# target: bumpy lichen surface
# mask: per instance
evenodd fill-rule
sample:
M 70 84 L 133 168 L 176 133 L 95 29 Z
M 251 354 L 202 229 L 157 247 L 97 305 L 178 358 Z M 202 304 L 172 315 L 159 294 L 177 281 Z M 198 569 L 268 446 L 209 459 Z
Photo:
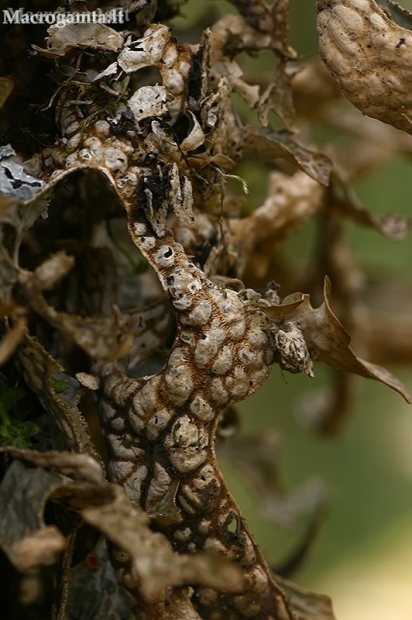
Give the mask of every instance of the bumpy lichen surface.
M 411 17 L 394 2 L 382 0 L 318 0 L 318 29 L 320 37 L 320 54 L 330 71 L 340 84 L 343 92 L 350 101 L 364 113 L 394 126 L 412 134 L 412 104 L 411 93 L 412 73 L 411 69 L 412 49 Z
M 217 421 L 223 410 L 252 393 L 266 381 L 274 356 L 266 318 L 257 307 L 245 308 L 237 293 L 213 286 L 189 260 L 169 234 L 157 239 L 150 226 L 132 213 L 129 222 L 130 231 L 136 243 L 156 270 L 177 314 L 177 336 L 165 367 L 159 374 L 136 381 L 129 380 L 111 364 L 103 368 L 104 393 L 103 414 L 112 458 L 110 466 L 110 475 L 125 488 L 134 502 L 141 504 L 148 513 L 157 516 L 157 527 L 167 534 L 177 551 L 207 551 L 223 555 L 237 562 L 245 571 L 243 592 L 237 595 L 222 594 L 208 588 L 196 587 L 194 601 L 202 618 L 288 617 L 284 596 L 273 580 L 221 476 L 214 456 L 214 441 Z M 177 514 L 161 516 L 160 504 L 171 487 L 175 487 Z
M 66 145 L 46 151 L 46 163 L 65 168 L 96 167 L 109 178 L 127 211 L 129 233 L 137 247 L 153 268 L 171 302 L 176 315 L 176 336 L 165 366 L 155 375 L 135 380 L 127 377 L 120 361 L 97 365 L 102 389 L 101 413 L 104 431 L 109 447 L 108 476 L 124 488 L 134 505 L 142 507 L 153 518 L 156 529 L 165 533 L 178 553 L 203 551 L 226 557 L 242 567 L 242 591 L 233 594 L 195 585 L 191 603 L 203 619 L 244 618 L 293 618 L 288 599 L 273 577 L 219 471 L 214 450 L 216 427 L 222 412 L 228 407 L 250 395 L 268 379 L 271 366 L 275 360 L 276 340 L 269 320 L 257 303 L 233 290 L 214 285 L 192 262 L 164 225 L 171 209 L 183 223 L 193 223 L 191 173 L 182 149 L 194 149 L 204 141 L 199 124 L 195 124 L 201 137 L 191 145 L 191 136 L 178 147 L 168 124 L 160 124 L 163 116 L 173 123 L 185 107 L 191 57 L 188 49 L 178 48 L 168 29 L 160 25 L 147 27 L 142 39 L 127 45 L 117 58 L 117 66 L 127 72 L 137 71 L 148 64 L 159 67 L 164 77 L 162 86 L 142 87 L 129 98 L 128 105 L 133 114 L 126 117 L 126 131 L 113 131 L 117 126 L 103 120 L 91 123 L 85 130 L 75 104 L 69 99 L 70 90 L 61 97 L 60 123 Z M 148 615 L 159 613 L 158 603 L 141 600 L 138 583 L 126 553 L 113 550 L 112 555 L 120 581 L 132 595 L 138 615 L 142 605 Z M 201 102 L 205 109 L 205 128 L 225 130 L 225 116 L 233 114 L 227 100 L 219 106 L 219 93 L 215 90 L 215 109 L 207 99 Z M 301 341 L 298 347 L 307 353 L 300 331 Z M 173 225 L 179 236 L 179 225 Z

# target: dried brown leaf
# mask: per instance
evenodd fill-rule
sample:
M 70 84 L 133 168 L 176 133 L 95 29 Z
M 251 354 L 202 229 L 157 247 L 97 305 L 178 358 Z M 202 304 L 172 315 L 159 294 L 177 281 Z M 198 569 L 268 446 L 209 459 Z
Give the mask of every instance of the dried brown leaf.
M 254 211 L 247 217 L 228 220 L 228 225 L 232 234 L 232 240 L 238 251 L 238 274 L 242 276 L 244 269 L 250 266 L 251 261 L 256 262 L 256 258 L 262 257 L 262 267 L 270 258 L 274 247 L 286 238 L 304 226 L 309 218 L 320 211 L 324 206 L 325 188 L 302 171 L 297 171 L 293 177 L 278 171 L 270 173 L 268 195 L 263 205 Z M 263 277 L 267 274 L 263 272 L 258 277 Z
M 333 610 L 331 599 L 327 596 L 315 593 L 293 583 L 276 575 L 276 580 L 283 589 L 289 598 L 296 620 L 336 620 Z
M 412 226 L 412 218 L 404 216 L 390 215 L 379 217 L 367 210 L 361 203 L 342 173 L 336 169 L 333 173 L 331 189 L 331 200 L 332 206 L 345 216 L 350 218 L 361 224 L 375 229 L 391 240 L 398 241 L 403 240 Z M 339 196 L 343 191 L 343 197 Z
M 65 549 L 66 543 L 66 539 L 56 526 L 51 525 L 42 527 L 42 528 L 9 545 L 3 545 L 3 548 L 7 555 L 10 561 L 19 572 L 26 572 L 41 565 L 47 565 L 55 562 L 59 554 Z
M 321 153 L 314 151 L 303 146 L 294 141 L 290 132 L 273 130 L 257 133 L 253 131 L 250 127 L 246 127 L 243 132 L 244 134 L 244 146 L 248 149 L 270 159 L 284 159 L 305 172 L 314 179 L 324 186 L 328 186 L 330 173 L 333 165 L 330 159 Z
M 408 403 L 412 402 L 406 389 L 401 382 L 385 369 L 362 359 L 356 356 L 350 346 L 351 338 L 331 309 L 329 304 L 330 286 L 329 278 L 325 278 L 324 287 L 324 302 L 318 309 L 313 309 L 310 303 L 308 294 L 304 296 L 304 301 L 287 320 L 298 323 L 314 359 L 325 363 L 335 368 L 377 380 L 397 391 Z

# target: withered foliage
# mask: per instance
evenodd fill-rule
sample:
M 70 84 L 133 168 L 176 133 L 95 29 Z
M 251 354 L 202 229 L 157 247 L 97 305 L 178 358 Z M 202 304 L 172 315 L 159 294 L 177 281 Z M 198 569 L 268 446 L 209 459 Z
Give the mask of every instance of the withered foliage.
M 266 383 L 274 363 L 284 371 L 315 376 L 316 361 L 331 367 L 331 392 L 321 411 L 312 407 L 308 415 L 315 430 L 329 435 L 338 432 L 351 405 L 353 374 L 383 382 L 411 402 L 403 385 L 378 363 L 412 361 L 411 325 L 371 309 L 364 303 L 367 278 L 355 267 L 343 233 L 346 218 L 397 241 L 405 237 L 411 221 L 394 215 L 379 218 L 359 204 L 349 182 L 378 165 L 394 152 L 412 153 L 410 102 L 412 17 L 390 0 L 318 0 L 320 52 L 333 78 L 318 60 L 301 60 L 288 42 L 289 0 L 232 0 L 233 12 L 221 17 L 217 1 L 195 26 L 189 44 L 167 24 L 180 10 L 180 0 L 145 0 L 99 3 L 100 10 L 123 10 L 123 23 L 86 23 L 96 2 L 65 2 L 66 21 L 52 25 L 2 24 L 0 72 L 0 365 L 0 453 L 1 457 L 0 522 L 2 617 L 68 620 L 240 620 L 334 620 L 330 599 L 301 589 L 269 568 L 221 474 L 214 451 L 254 485 L 266 518 L 304 533 L 302 547 L 288 565 L 295 566 L 314 536 L 325 501 L 325 489 L 318 482 L 287 492 L 277 476 L 277 435 L 239 436 L 235 405 Z M 283 241 L 314 217 L 319 228 L 317 247 L 306 273 L 298 274 L 278 251 Z M 266 200 L 258 207 L 244 197 L 243 170 L 268 178 Z M 318 123 L 347 135 L 345 144 L 317 150 L 312 129 Z M 264 51 L 272 54 L 273 73 L 250 72 L 250 67 Z M 56 12 L 53 3 L 32 1 L 28 10 Z M 364 117 L 341 96 L 339 87 L 356 108 L 388 125 Z M 71 23 L 81 13 L 85 23 Z

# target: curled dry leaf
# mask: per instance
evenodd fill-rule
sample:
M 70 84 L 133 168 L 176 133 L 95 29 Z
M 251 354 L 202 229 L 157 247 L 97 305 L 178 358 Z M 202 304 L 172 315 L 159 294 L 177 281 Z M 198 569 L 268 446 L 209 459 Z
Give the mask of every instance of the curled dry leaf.
M 315 593 L 299 586 L 287 580 L 277 576 L 277 579 L 280 585 L 285 591 L 290 599 L 296 620 L 336 620 L 333 610 L 331 599 L 327 596 Z
M 400 381 L 384 368 L 366 361 L 356 356 L 350 346 L 351 338 L 331 309 L 329 304 L 330 284 L 329 278 L 325 278 L 324 289 L 324 302 L 318 309 L 313 309 L 310 303 L 308 294 L 304 296 L 304 302 L 290 316 L 288 321 L 298 324 L 303 334 L 314 359 L 325 363 L 335 368 L 377 380 L 385 384 L 401 394 L 408 403 L 412 402 L 407 390 Z
M 154 303 L 143 309 L 127 312 L 121 314 L 117 308 L 111 309 L 111 317 L 84 317 L 57 311 L 48 304 L 41 290 L 47 277 L 42 275 L 49 271 L 50 263 L 54 265 L 56 257 L 47 261 L 43 272 L 44 262 L 40 267 L 42 280 L 38 281 L 37 269 L 34 273 L 21 271 L 19 275 L 19 282 L 24 288 L 32 308 L 47 321 L 72 340 L 95 360 L 113 360 L 127 357 L 127 365 L 129 369 L 136 368 L 164 346 L 164 341 L 170 327 L 171 319 L 164 301 Z M 48 272 L 47 279 L 61 277 L 62 271 L 71 266 L 71 261 L 59 254 L 59 272 L 52 275 Z
M 273 130 L 264 132 L 256 133 L 250 128 L 245 127 L 244 130 L 244 138 L 245 148 L 254 152 L 260 153 L 261 155 L 270 159 L 284 159 L 303 171 L 322 185 L 328 186 L 330 173 L 333 165 L 330 159 L 323 154 L 307 148 L 295 142 L 290 132 Z
M 412 226 L 412 218 L 393 215 L 387 215 L 380 217 L 376 216 L 364 207 L 359 200 L 348 182 L 340 170 L 336 169 L 333 172 L 332 179 L 330 201 L 335 208 L 346 217 L 350 218 L 358 223 L 375 229 L 391 240 L 398 241 L 403 240 Z
M 92 375 L 88 373 L 83 372 L 79 372 L 75 374 L 76 378 L 83 387 L 92 391 L 96 391 L 99 387 L 97 379 Z
M 134 508 L 120 487 L 104 482 L 101 469 L 85 455 L 55 452 L 43 454 L 9 448 L 3 449 L 16 459 L 9 468 L 0 487 L 0 543 L 10 559 L 19 570 L 27 570 L 37 565 L 51 561 L 51 556 L 64 550 L 67 541 L 55 526 L 45 527 L 43 514 L 47 500 L 56 501 L 80 512 L 85 521 L 103 533 L 121 550 L 130 554 L 138 584 L 139 590 L 145 598 L 155 600 L 165 595 L 169 586 L 200 582 L 212 588 L 223 588 L 228 592 L 236 592 L 241 588 L 242 582 L 241 570 L 226 560 L 206 554 L 180 555 L 174 552 L 168 540 L 163 534 L 152 532 L 148 526 L 149 518 L 145 513 Z
M 321 56 L 329 70 L 340 85 L 343 93 L 363 113 L 412 134 L 412 109 L 411 86 L 412 78 L 411 61 L 412 35 L 411 31 L 412 17 L 390 0 L 317 0 L 318 17 L 319 47 Z
M 267 127 L 269 124 L 268 116 L 270 111 L 275 112 L 288 130 L 293 132 L 295 130 L 296 114 L 294 107 L 291 84 L 294 77 L 299 71 L 299 68 L 294 66 L 290 63 L 282 62 L 279 65 L 271 82 L 259 99 L 257 106 L 258 116 L 260 122 L 263 127 Z

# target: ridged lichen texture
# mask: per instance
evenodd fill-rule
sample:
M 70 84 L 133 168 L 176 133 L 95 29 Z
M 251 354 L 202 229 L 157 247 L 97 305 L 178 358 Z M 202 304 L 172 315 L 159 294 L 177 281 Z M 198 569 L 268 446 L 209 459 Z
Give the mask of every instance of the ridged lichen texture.
M 315 485 L 297 497 L 283 489 L 274 473 L 277 445 L 272 435 L 235 437 L 239 423 L 235 406 L 266 383 L 272 370 L 315 377 L 316 362 L 330 366 L 331 396 L 322 410 L 313 406 L 308 418 L 319 435 L 336 435 L 350 409 L 354 374 L 380 381 L 411 402 L 403 385 L 379 363 L 412 361 L 411 348 L 397 321 L 390 328 L 361 295 L 366 276 L 356 267 L 343 233 L 346 218 L 398 241 L 406 235 L 411 220 L 397 216 L 377 217 L 358 202 L 349 181 L 397 151 L 412 152 L 411 127 L 412 34 L 410 16 L 390 0 L 317 0 L 318 26 L 322 63 L 300 58 L 288 42 L 289 0 L 232 0 L 225 15 L 219 1 L 187 2 L 188 27 L 174 19 L 187 8 L 178 0 L 106 2 L 68 2 L 58 9 L 47 0 L 24 9 L 10 9 L 2 26 L 0 73 L 0 364 L 1 432 L 0 543 L 5 555 L 0 567 L 12 593 L 19 587 L 18 616 L 36 610 L 36 619 L 78 620 L 334 620 L 331 601 L 287 581 L 289 570 L 269 567 L 225 481 L 215 455 L 249 475 L 278 524 L 294 527 L 305 515 L 304 541 L 291 566 L 309 544 L 325 502 L 324 488 Z M 314 219 L 318 228 L 314 259 L 306 273 L 299 273 L 279 250 L 283 241 Z M 316 122 L 347 134 L 350 145 L 317 151 L 310 126 Z M 263 72 L 258 60 L 265 53 L 271 57 L 270 72 Z M 340 90 L 360 111 L 393 127 L 365 118 L 341 96 Z M 247 176 L 258 197 L 248 194 Z M 278 394 L 272 394 L 275 418 Z

